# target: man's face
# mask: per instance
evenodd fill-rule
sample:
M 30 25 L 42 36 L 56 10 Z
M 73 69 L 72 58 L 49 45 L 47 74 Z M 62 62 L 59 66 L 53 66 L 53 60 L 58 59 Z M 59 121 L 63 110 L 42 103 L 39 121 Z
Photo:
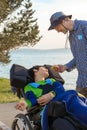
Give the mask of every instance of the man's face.
M 69 31 L 61 24 L 58 24 L 54 29 L 58 32 L 61 32 L 65 34 Z

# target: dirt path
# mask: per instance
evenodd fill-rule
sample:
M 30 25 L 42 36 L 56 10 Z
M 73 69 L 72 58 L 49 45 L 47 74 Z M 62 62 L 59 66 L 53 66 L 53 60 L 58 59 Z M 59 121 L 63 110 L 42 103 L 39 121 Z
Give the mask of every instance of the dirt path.
M 7 125 L 7 126 L 11 128 L 11 125 L 14 118 L 18 113 L 24 113 L 26 112 L 22 112 L 20 111 L 15 109 L 14 107 L 16 103 L 8 103 L 4 104 L 0 104 L 0 121 Z

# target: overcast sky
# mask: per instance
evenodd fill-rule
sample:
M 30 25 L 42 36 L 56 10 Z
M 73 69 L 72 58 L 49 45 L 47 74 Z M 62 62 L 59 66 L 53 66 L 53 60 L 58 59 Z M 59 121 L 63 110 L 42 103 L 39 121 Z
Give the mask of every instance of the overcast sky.
M 87 20 L 87 0 L 31 0 L 31 1 L 33 5 L 32 4 L 32 9 L 36 11 L 34 15 L 35 18 L 38 18 L 38 22 L 40 33 L 40 34 L 44 36 L 43 37 L 40 41 L 34 48 L 46 49 L 59 48 L 63 48 L 65 47 L 66 35 L 65 35 L 61 33 L 58 34 L 55 30 L 49 31 L 48 30 L 49 25 L 50 27 L 50 22 L 49 20 L 51 15 L 56 12 L 61 11 L 65 13 L 67 15 L 68 15 L 72 14 L 73 18 L 72 16 L 73 21 L 74 19 Z

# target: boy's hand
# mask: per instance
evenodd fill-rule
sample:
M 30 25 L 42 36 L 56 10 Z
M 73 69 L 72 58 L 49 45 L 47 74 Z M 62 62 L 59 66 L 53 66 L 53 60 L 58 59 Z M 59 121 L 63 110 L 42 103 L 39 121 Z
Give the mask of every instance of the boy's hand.
M 55 97 L 53 93 L 49 92 L 48 94 L 43 95 L 38 99 L 37 100 L 38 103 L 42 106 L 47 104 L 48 102 L 49 104 L 49 100 L 50 101 Z
M 16 104 L 15 108 L 19 110 L 24 111 L 28 105 L 25 101 L 20 101 Z

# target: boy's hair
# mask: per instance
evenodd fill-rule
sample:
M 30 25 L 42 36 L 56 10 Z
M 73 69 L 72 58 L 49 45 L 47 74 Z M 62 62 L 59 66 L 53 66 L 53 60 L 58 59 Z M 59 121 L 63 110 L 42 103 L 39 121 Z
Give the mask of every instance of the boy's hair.
M 40 67 L 44 67 L 45 66 L 37 65 L 35 66 L 33 66 L 33 67 L 28 70 L 30 71 L 28 71 L 30 76 L 32 77 L 32 78 L 34 82 L 34 69 L 39 70 Z

